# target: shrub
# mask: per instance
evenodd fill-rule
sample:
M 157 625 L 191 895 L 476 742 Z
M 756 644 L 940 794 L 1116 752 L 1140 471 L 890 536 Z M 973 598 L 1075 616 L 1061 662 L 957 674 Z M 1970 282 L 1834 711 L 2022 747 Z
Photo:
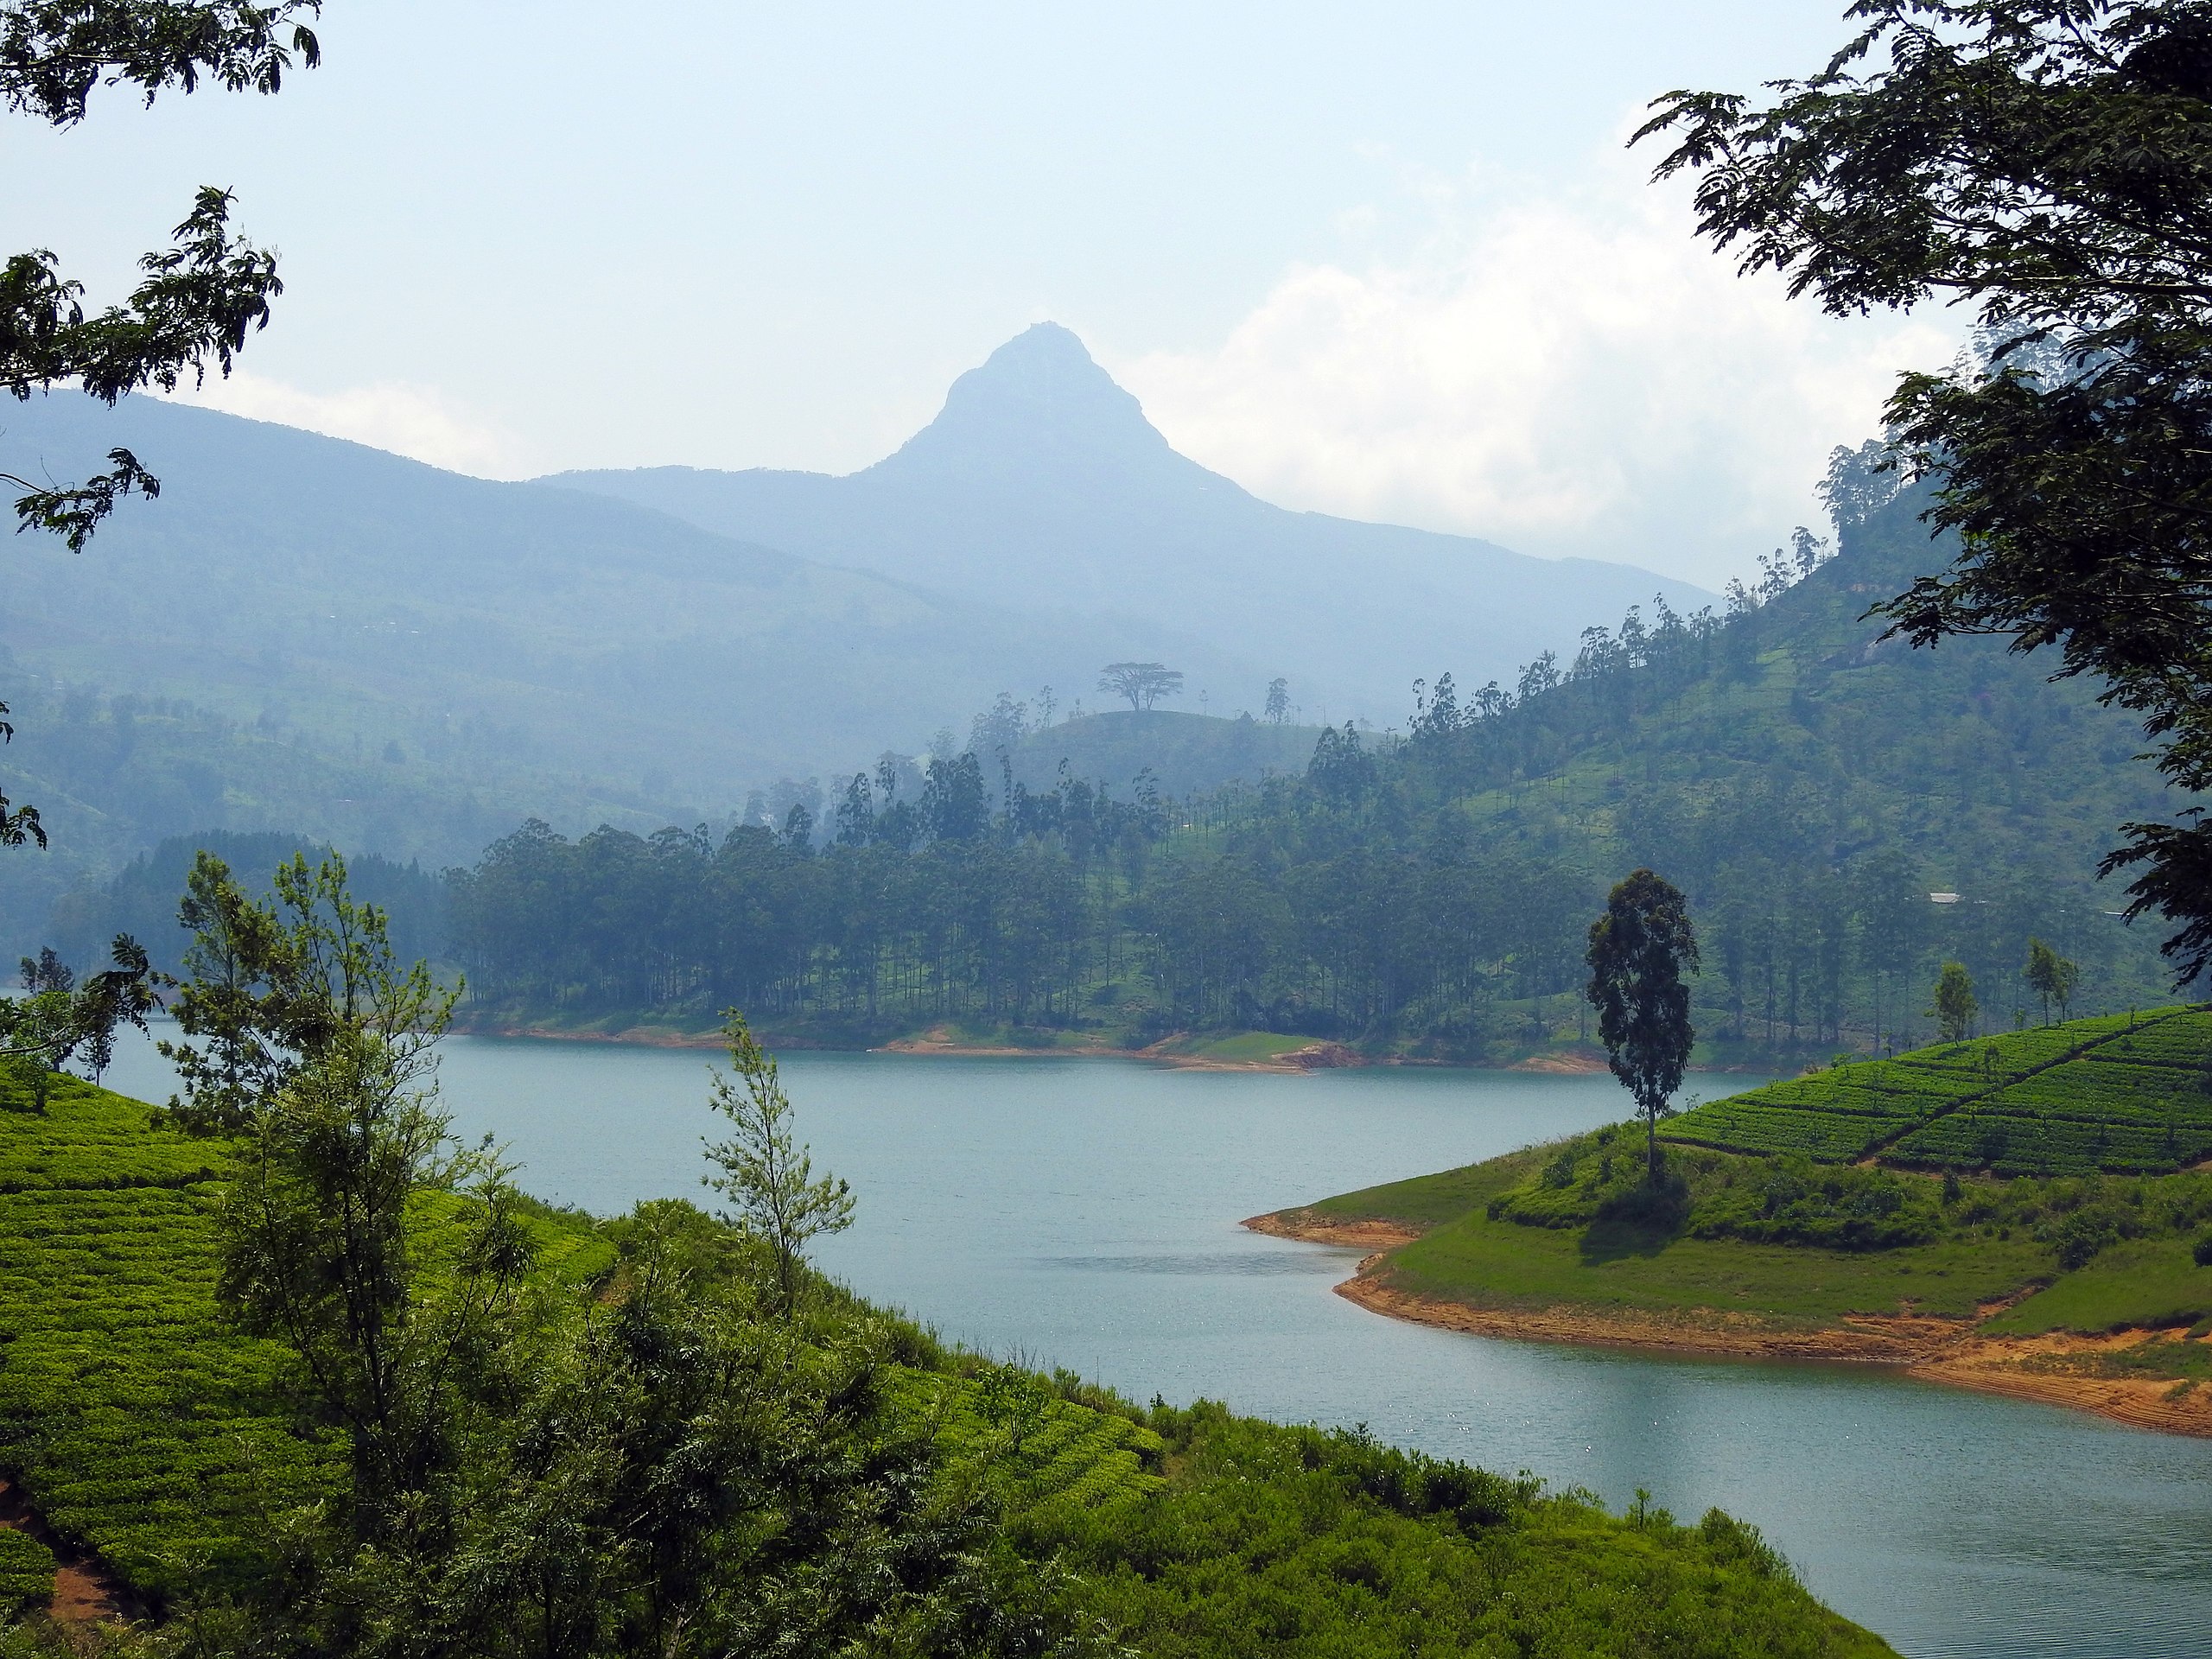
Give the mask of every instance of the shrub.
M 1789 1583 L 1796 1582 L 1796 1574 L 1786 1559 L 1765 1541 L 1756 1527 L 1738 1520 L 1716 1508 L 1709 1510 L 1698 1526 L 1700 1534 L 1715 1560 L 1745 1567 L 1758 1576 Z
M 2133 1212 L 2108 1201 L 2083 1205 L 2066 1215 L 2055 1229 L 2052 1240 L 2060 1267 L 2069 1271 L 2083 1267 L 2110 1245 L 2139 1231 L 2139 1221 Z
M 1762 1178 L 1730 1185 L 1701 1196 L 1690 1217 L 1689 1230 L 1700 1238 L 1735 1237 L 1754 1242 L 1799 1243 L 1854 1251 L 1890 1249 L 1929 1242 L 1943 1230 L 1935 1182 L 1885 1171 L 1814 1162 L 1802 1155 L 1777 1160 Z
M 1670 1164 L 1663 1166 L 1656 1181 L 1643 1178 L 1643 1171 L 1632 1183 L 1610 1190 L 1598 1205 L 1597 1220 L 1653 1230 L 1671 1230 L 1680 1227 L 1691 1211 L 1689 1183 L 1679 1168 Z
M 2201 1267 L 2212 1266 L 2212 1229 L 2209 1229 L 2198 1235 L 2193 1244 L 2192 1255 L 2195 1263 Z
M 0 1528 L 0 1618 L 11 1619 L 51 1601 L 54 1589 L 55 1559 L 47 1546 L 27 1533 L 14 1528 Z

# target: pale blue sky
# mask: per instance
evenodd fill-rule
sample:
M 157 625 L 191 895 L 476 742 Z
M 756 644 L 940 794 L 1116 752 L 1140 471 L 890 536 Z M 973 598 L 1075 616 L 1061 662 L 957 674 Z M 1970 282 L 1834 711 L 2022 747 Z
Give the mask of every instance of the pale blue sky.
M 1535 552 L 1616 554 L 1713 582 L 1781 536 L 1825 447 L 1859 438 L 1892 361 L 1937 349 L 1929 328 L 1830 326 L 1736 298 L 1693 246 L 1680 203 L 1643 192 L 1618 140 L 1644 99 L 1681 83 L 1737 87 L 1812 67 L 1842 38 L 1841 0 L 1701 0 L 1701 3 L 1058 5 L 451 4 L 332 0 L 321 27 L 327 60 L 273 100 L 202 94 L 143 113 L 118 97 L 67 135 L 12 122 L 5 246 L 53 245 L 72 266 L 112 284 L 203 181 L 235 187 L 250 230 L 282 250 L 289 291 L 226 404 L 494 474 L 668 461 L 849 469 L 877 457 L 932 414 L 950 378 L 1033 320 L 1064 321 L 1135 391 L 1178 445 L 1278 500 L 1483 533 Z

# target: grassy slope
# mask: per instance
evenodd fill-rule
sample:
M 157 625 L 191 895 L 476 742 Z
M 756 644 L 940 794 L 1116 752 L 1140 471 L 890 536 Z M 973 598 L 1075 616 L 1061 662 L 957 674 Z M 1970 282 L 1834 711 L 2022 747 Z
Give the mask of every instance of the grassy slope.
M 1556 1146 L 1338 1196 L 1309 1207 L 1321 1218 L 1395 1220 L 1423 1233 L 1384 1266 L 1392 1287 L 1482 1307 L 1519 1311 L 1566 1305 L 1603 1312 L 1750 1315 L 1778 1327 L 1825 1328 L 1851 1315 L 1911 1312 L 1965 1319 L 1985 1304 L 2033 1292 L 1980 1328 L 1995 1335 L 2183 1325 L 2212 1313 L 2212 1269 L 2195 1264 L 2190 1246 L 2207 1198 L 2202 1176 L 2166 1173 L 2212 1150 L 2212 1097 L 2199 1084 L 2212 1060 L 2212 1013 L 2179 1009 L 2093 1020 L 1925 1050 L 1890 1063 L 1858 1063 L 1698 1107 L 1664 1128 L 1701 1202 L 1786 1176 L 1793 1154 L 1843 1167 L 1875 1153 L 1900 1166 L 1891 1177 L 1906 1210 L 1929 1215 L 1934 1236 L 1889 1248 L 1844 1249 L 1733 1236 L 1698 1236 L 1699 1208 L 1683 1226 L 1649 1228 L 1574 1214 L 1580 1224 L 1529 1225 L 1491 1212 L 1541 1188 Z M 2110 1213 L 2119 1236 L 2070 1271 L 2060 1258 L 2069 1221 Z M 1953 1163 L 1968 1178 L 1957 1200 L 1943 1198 L 1938 1177 L 1918 1167 L 1930 1144 L 1958 1149 Z
M 1682 1528 L 1663 1516 L 1618 1520 L 1592 1503 L 1399 1453 L 1356 1437 L 1280 1427 L 1208 1407 L 1141 1412 L 1064 1378 L 1037 1381 L 1020 1446 L 1001 1460 L 1021 1536 L 1035 1548 L 1063 1550 L 1082 1573 L 1069 1592 L 1079 1611 L 1107 1621 L 1148 1654 L 1389 1656 L 1421 1645 L 1500 1654 L 1882 1655 L 1887 1647 L 1818 1606 L 1769 1553 L 1724 1516 Z M 10 1084 L 0 1088 L 0 1463 L 57 1530 L 94 1550 L 122 1580 L 158 1605 L 200 1575 L 250 1569 L 255 1516 L 318 1495 L 340 1475 L 337 1446 L 296 1435 L 280 1397 L 283 1352 L 228 1330 L 213 1298 L 222 1148 L 159 1128 L 144 1104 L 64 1079 L 41 1115 Z M 1007 1429 L 973 1381 L 974 1359 L 947 1354 L 902 1385 L 951 1438 L 970 1443 Z M 612 1266 L 620 1225 L 549 1211 L 537 1219 L 549 1273 L 581 1287 Z
M 1507 1310 L 1537 1310 L 1564 1303 L 1607 1311 L 1751 1313 L 1778 1324 L 1814 1328 L 1856 1313 L 1893 1313 L 1908 1299 L 1927 1313 L 1962 1315 L 2052 1269 L 2051 1251 L 2031 1240 L 1952 1242 L 1921 1248 L 1862 1254 L 1727 1239 L 1655 1238 L 1628 1230 L 1547 1228 L 1491 1219 L 1484 1211 L 1489 1200 L 1536 1175 L 1542 1154 L 1522 1153 L 1478 1165 L 1337 1196 L 1308 1207 L 1315 1216 L 1341 1220 L 1385 1219 L 1421 1230 L 1422 1237 L 1390 1255 L 1389 1283 L 1415 1294 Z M 2212 1273 L 2206 1273 L 2203 1291 L 2212 1295 Z

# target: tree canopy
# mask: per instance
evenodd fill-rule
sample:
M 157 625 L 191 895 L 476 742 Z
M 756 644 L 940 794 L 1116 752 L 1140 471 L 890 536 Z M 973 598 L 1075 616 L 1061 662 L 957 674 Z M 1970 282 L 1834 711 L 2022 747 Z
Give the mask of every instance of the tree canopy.
M 149 385 L 172 391 L 188 375 L 198 382 L 211 365 L 226 376 L 249 332 L 267 324 L 270 302 L 282 292 L 274 256 L 233 235 L 229 221 L 234 199 L 226 189 L 201 188 L 166 246 L 140 258 L 144 279 L 124 302 L 87 315 L 82 283 L 63 276 L 55 253 L 41 248 L 14 255 L 0 272 L 0 385 L 20 401 L 59 385 L 73 385 L 108 404 Z M 232 91 L 278 92 L 291 65 L 320 62 L 320 43 L 303 19 L 320 14 L 320 0 L 280 0 L 274 5 L 143 0 L 32 0 L 0 8 L 0 96 L 10 110 L 64 128 L 84 119 L 99 86 L 129 86 L 151 105 L 162 92 L 192 92 L 206 79 Z M 23 492 L 15 505 L 20 525 L 59 532 L 75 552 L 123 496 L 158 493 L 159 482 L 127 449 L 111 452 L 111 470 L 74 486 L 46 486 L 3 474 Z
M 167 246 L 141 257 L 142 281 L 125 301 L 88 314 L 83 283 L 67 276 L 51 249 L 35 248 L 11 256 L 0 269 L 0 386 L 19 402 L 59 385 L 73 385 L 109 404 L 149 385 L 172 391 L 188 376 L 198 384 L 211 365 L 226 377 L 249 333 L 266 325 L 271 301 L 282 292 L 274 256 L 232 233 L 231 192 L 202 186 Z M 321 0 L 283 0 L 261 6 L 222 0 L 19 0 L 0 6 L 0 99 L 10 111 L 66 128 L 83 120 L 99 86 L 130 86 L 149 105 L 165 91 L 189 93 L 208 80 L 230 90 L 276 93 L 293 63 L 318 64 L 320 44 L 304 19 L 320 15 Z M 160 481 L 130 449 L 111 450 L 108 469 L 75 483 L 41 482 L 0 471 L 0 482 L 15 486 L 17 527 L 58 533 L 75 553 L 124 497 L 159 495 Z M 47 844 L 36 810 L 0 799 L 0 845 Z M 13 734 L 0 719 L 0 741 Z
M 1677 888 L 1649 869 L 1638 869 L 1613 887 L 1605 911 L 1591 926 L 1586 959 L 1592 972 L 1586 995 L 1599 1015 L 1599 1029 L 1613 1074 L 1629 1089 L 1647 1126 L 1649 1168 L 1655 1181 L 1660 1170 L 1655 1127 L 1686 1069 L 1694 1039 L 1685 972 L 1695 972 L 1700 957 L 1686 899 Z
M 1673 92 L 1637 136 L 1673 139 L 1657 175 L 1696 173 L 1700 231 L 1751 270 L 1772 269 L 1840 316 L 1938 296 L 1975 308 L 1983 350 L 1948 373 L 1905 375 L 1890 403 L 1893 464 L 1936 484 L 1929 523 L 1961 532 L 1958 556 L 1880 607 L 1897 632 L 1923 645 L 1958 633 L 2007 635 L 2020 652 L 2056 646 L 2061 676 L 2093 673 L 2164 743 L 2158 764 L 2174 784 L 2195 792 L 2212 785 L 2212 7 L 2199 0 L 1861 0 L 1850 12 L 1860 29 L 1815 76 L 1775 83 L 1764 105 L 1737 93 Z M 2212 964 L 2212 825 L 2188 809 L 2177 823 L 2131 823 L 2105 868 L 2136 868 L 2133 914 L 2156 908 L 2179 925 L 2166 950 L 2184 980 Z
M 1184 675 L 1157 663 L 1125 662 L 1109 664 L 1102 669 L 1097 689 L 1128 699 L 1133 710 L 1150 709 L 1160 697 L 1173 698 L 1182 695 Z

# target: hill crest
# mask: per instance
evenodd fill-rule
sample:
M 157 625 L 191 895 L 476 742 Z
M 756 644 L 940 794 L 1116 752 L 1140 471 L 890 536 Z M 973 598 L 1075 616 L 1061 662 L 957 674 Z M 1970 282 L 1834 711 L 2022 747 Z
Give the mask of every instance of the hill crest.
M 1043 322 L 1010 340 L 955 381 L 938 415 L 890 456 L 849 475 L 671 467 L 558 474 L 547 481 L 649 505 L 709 530 L 1033 613 L 1109 614 L 1181 634 L 1223 656 L 1288 677 L 1311 716 L 1389 723 L 1403 717 L 1412 677 L 1449 668 L 1477 679 L 1505 676 L 1546 649 L 1570 652 L 1584 627 L 1660 594 L 1683 610 L 1710 601 L 1703 590 L 1627 564 L 1535 559 L 1479 539 L 1291 511 L 1268 503 L 1176 451 L 1070 329 Z

